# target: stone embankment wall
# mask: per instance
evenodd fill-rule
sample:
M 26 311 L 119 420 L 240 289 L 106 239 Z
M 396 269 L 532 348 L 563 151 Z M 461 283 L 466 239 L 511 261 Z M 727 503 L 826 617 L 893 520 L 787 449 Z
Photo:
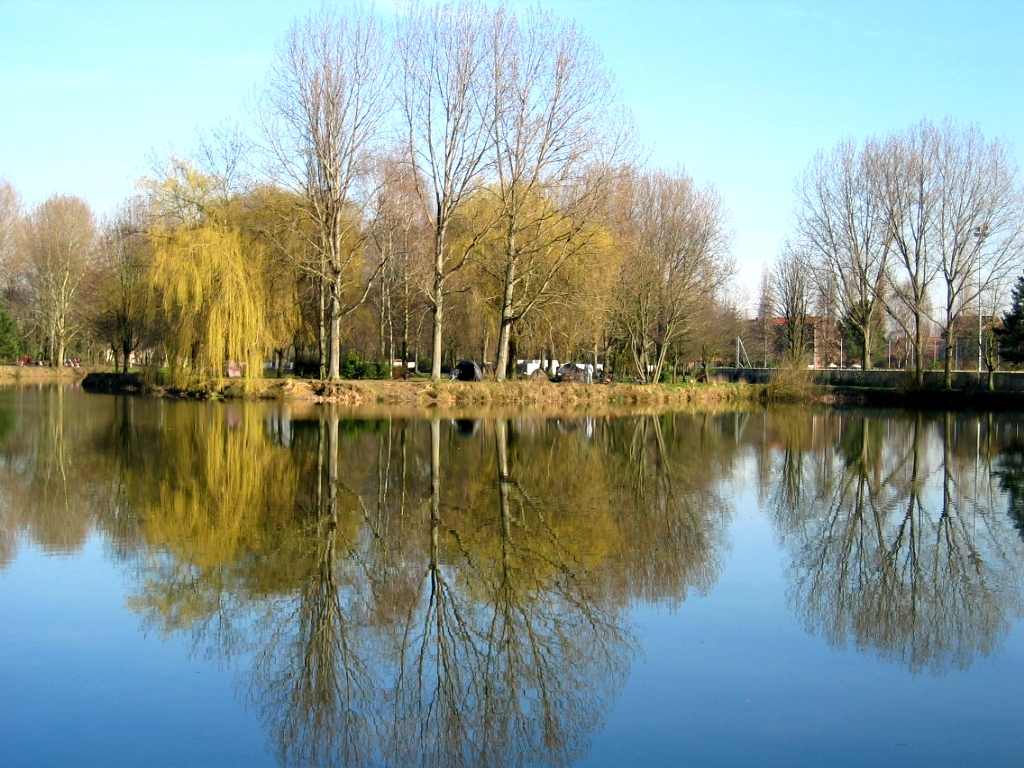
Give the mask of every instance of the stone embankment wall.
M 867 387 L 881 389 L 895 389 L 908 386 L 912 383 L 913 371 L 891 370 L 879 370 L 828 369 L 808 371 L 814 376 L 815 384 L 848 387 Z M 723 380 L 763 384 L 768 382 L 773 369 L 753 368 L 717 368 L 714 373 Z M 988 374 L 968 371 L 953 372 L 953 389 L 969 391 L 988 390 Z M 998 392 L 1013 392 L 1024 393 L 1024 372 L 997 372 L 994 377 L 994 389 Z M 925 388 L 940 389 L 944 387 L 944 375 L 942 371 L 925 371 Z

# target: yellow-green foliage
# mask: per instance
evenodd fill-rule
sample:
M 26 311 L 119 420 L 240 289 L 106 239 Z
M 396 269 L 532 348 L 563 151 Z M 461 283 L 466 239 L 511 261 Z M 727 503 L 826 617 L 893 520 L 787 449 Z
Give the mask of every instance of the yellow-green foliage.
M 263 248 L 251 243 L 245 243 L 239 230 L 215 223 L 207 223 L 197 226 L 183 226 L 172 229 L 159 225 L 151 234 L 156 245 L 150 279 L 154 295 L 168 320 L 166 343 L 172 378 L 180 380 L 183 374 L 223 376 L 226 361 L 233 360 L 245 364 L 246 377 L 259 376 L 265 353 L 271 345 L 268 337 L 266 299 L 268 294 L 263 266 L 266 254 Z
M 297 323 L 295 282 L 281 257 L 281 239 L 258 224 L 263 217 L 277 221 L 278 199 L 263 194 L 238 195 L 224 188 L 214 178 L 195 169 L 192 164 L 172 157 L 165 178 L 149 182 L 152 222 L 149 233 L 155 253 L 148 277 L 152 310 L 163 315 L 164 342 L 173 383 L 180 384 L 210 377 L 222 380 L 228 360 L 242 364 L 247 378 L 259 376 L 267 351 L 287 344 Z

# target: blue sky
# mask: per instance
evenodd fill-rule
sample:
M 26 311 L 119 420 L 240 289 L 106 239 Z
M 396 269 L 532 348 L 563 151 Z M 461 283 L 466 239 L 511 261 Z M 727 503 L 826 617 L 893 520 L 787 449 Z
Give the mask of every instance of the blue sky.
M 793 183 L 816 151 L 831 147 L 845 136 L 862 137 L 899 130 L 926 117 L 976 123 L 988 137 L 1008 140 L 1020 162 L 1024 148 L 1024 2 L 823 1 L 561 0 L 543 3 L 559 15 L 575 19 L 600 45 L 632 111 L 653 164 L 686 167 L 700 182 L 715 184 L 729 209 L 741 284 L 752 291 L 764 262 L 774 257 L 790 225 Z M 147 171 L 147 156 L 190 147 L 197 129 L 243 114 L 243 105 L 267 70 L 274 47 L 292 20 L 320 3 L 301 0 L 179 0 L 175 2 L 95 0 L 0 0 L 0 175 L 13 182 L 30 205 L 57 191 L 81 195 L 103 214 L 132 191 L 135 179 Z

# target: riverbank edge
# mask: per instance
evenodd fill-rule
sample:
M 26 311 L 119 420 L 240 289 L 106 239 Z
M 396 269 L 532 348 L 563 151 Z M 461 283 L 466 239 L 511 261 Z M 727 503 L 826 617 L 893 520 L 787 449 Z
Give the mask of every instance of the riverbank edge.
M 1024 411 L 1024 393 L 977 390 L 911 389 L 881 388 L 848 386 L 830 386 L 824 388 L 821 401 L 829 405 L 844 406 L 894 407 L 918 409 Z
M 663 385 L 609 384 L 581 384 L 526 381 L 492 382 L 457 382 L 346 380 L 334 382 L 290 378 L 212 381 L 186 388 L 150 386 L 142 375 L 93 372 L 82 378 L 82 387 L 90 392 L 147 394 L 175 398 L 241 400 L 275 400 L 342 405 L 348 407 L 496 407 L 579 410 L 639 407 L 671 409 L 762 407 L 770 401 L 781 403 L 966 410 L 1024 410 L 1024 394 L 1012 392 L 880 388 L 845 386 L 816 386 L 799 391 L 796 397 L 775 398 L 767 384 L 723 383 Z M 0 380 L 43 381 L 82 377 L 70 369 L 28 368 L 19 380 L 0 371 Z
M 24 383 L 39 383 L 82 380 L 88 375 L 83 369 L 65 366 L 7 365 L 0 365 L 0 384 L 17 382 Z
M 691 384 L 671 385 L 585 384 L 521 381 L 499 382 L 457 382 L 346 380 L 333 382 L 292 378 L 212 381 L 186 388 L 150 386 L 140 374 L 94 373 L 85 377 L 81 385 L 89 392 L 150 394 L 165 397 L 209 399 L 289 400 L 355 406 L 381 405 L 427 407 L 504 406 L 585 408 L 623 406 L 648 406 L 690 408 L 701 406 L 758 405 L 764 402 L 766 386 L 754 384 Z

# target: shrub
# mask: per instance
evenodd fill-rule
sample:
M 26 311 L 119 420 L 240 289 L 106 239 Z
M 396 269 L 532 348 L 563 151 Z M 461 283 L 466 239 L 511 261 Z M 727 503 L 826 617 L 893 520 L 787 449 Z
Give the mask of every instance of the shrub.
M 791 402 L 805 402 L 817 399 L 821 393 L 821 388 L 814 384 L 813 377 L 813 372 L 805 368 L 789 367 L 783 367 L 772 371 L 769 381 L 765 389 L 765 400 L 770 403 Z
M 356 352 L 350 351 L 342 360 L 339 371 L 340 376 L 345 379 L 383 379 L 388 378 L 390 371 L 386 363 L 379 363 L 371 361 L 363 361 Z

